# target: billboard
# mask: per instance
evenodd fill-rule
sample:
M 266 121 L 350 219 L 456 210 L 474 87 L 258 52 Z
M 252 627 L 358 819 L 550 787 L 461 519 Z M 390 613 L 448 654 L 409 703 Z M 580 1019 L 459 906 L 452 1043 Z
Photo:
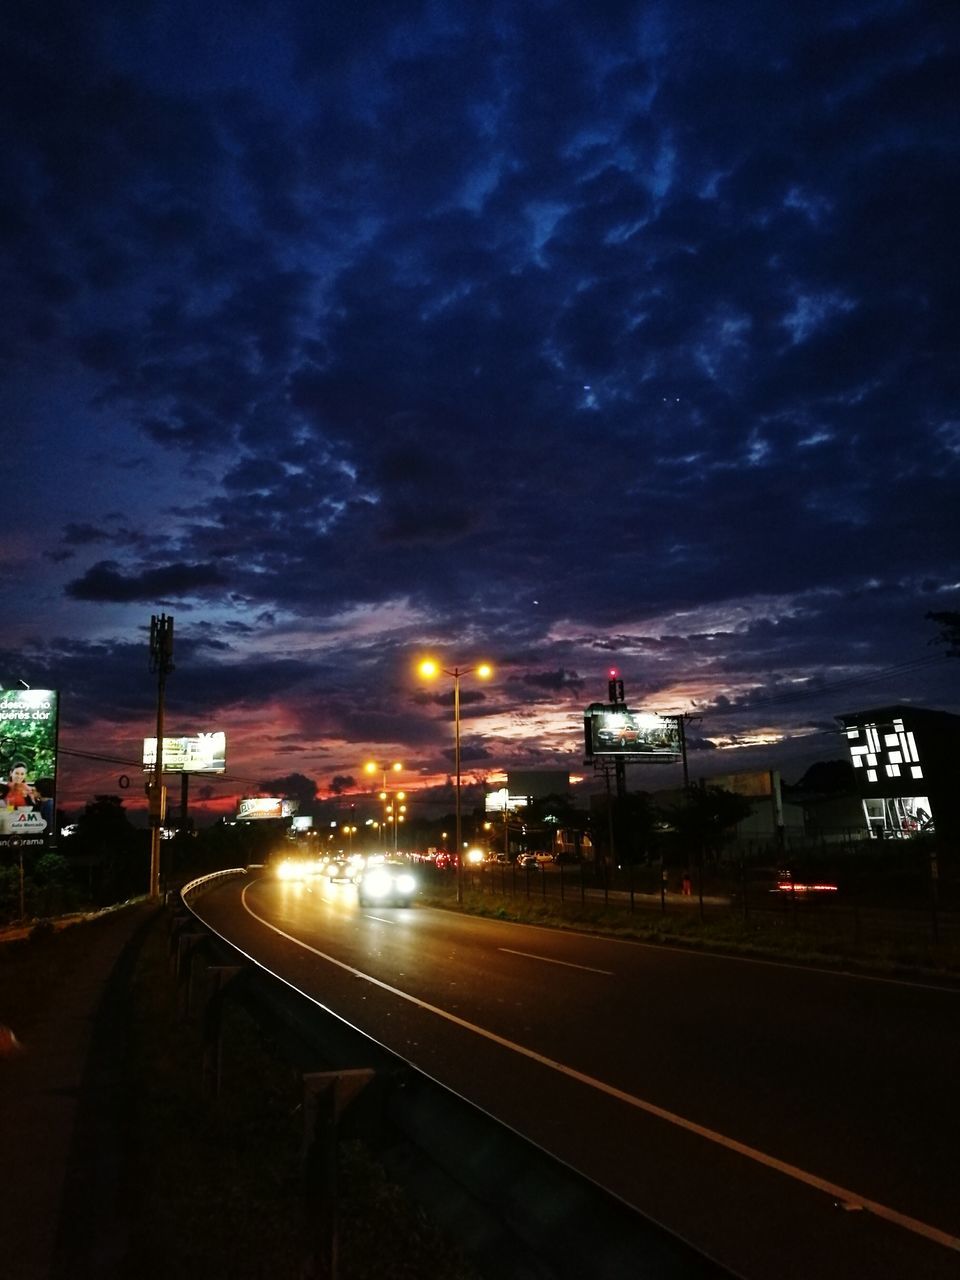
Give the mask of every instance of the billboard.
M 298 807 L 298 801 L 279 797 L 248 797 L 240 800 L 238 804 L 237 819 L 244 820 L 279 819 L 291 817 L 296 811 Z
M 507 776 L 507 785 L 511 796 L 523 796 L 532 799 L 541 799 L 551 796 L 562 796 L 568 794 L 570 787 L 570 779 L 568 771 L 558 770 L 509 770 Z
M 656 761 L 675 762 L 681 758 L 680 728 L 678 717 L 662 717 L 657 714 L 616 705 L 593 703 L 584 712 L 585 751 L 588 758 L 610 756 L 646 762 Z
M 219 731 L 179 737 L 163 737 L 162 771 L 186 773 L 224 773 L 226 766 L 225 732 Z M 143 739 L 143 767 L 145 771 L 153 771 L 156 760 L 156 736 Z
M 0 690 L 0 848 L 43 848 L 48 846 L 55 829 L 55 808 L 58 719 L 58 693 L 49 689 Z
M 514 812 L 519 809 L 524 808 L 528 805 L 528 797 L 525 795 L 511 794 L 507 787 L 486 793 L 485 798 L 485 812 Z
M 715 776 L 708 780 L 708 785 L 715 786 L 747 798 L 777 797 L 779 790 L 779 773 L 767 770 Z

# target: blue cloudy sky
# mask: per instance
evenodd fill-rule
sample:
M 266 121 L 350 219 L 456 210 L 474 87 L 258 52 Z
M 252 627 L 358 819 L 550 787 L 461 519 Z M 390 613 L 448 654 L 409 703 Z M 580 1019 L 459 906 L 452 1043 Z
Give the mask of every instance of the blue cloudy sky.
M 510 767 L 582 768 L 582 706 L 606 696 L 607 668 L 618 667 L 634 705 L 690 714 L 695 775 L 772 765 L 791 778 L 811 759 L 837 756 L 836 713 L 903 700 L 957 711 L 956 667 L 936 648 L 927 612 L 960 608 L 958 354 L 958 27 L 945 4 L 892 0 L 792 4 L 532 0 L 528 3 L 99 0 L 9 1 L 0 95 L 2 117 L 0 397 L 7 458 L 3 511 L 0 683 L 59 688 L 64 748 L 134 760 L 154 715 L 146 636 L 151 613 L 175 615 L 177 669 L 168 683 L 168 732 L 226 729 L 233 791 L 298 773 L 329 794 L 373 755 L 434 781 L 451 768 L 450 691 L 419 684 L 413 661 L 428 650 L 455 665 L 490 658 L 498 674 L 488 686 L 464 681 L 464 761 L 478 776 Z M 113 790 L 118 767 L 76 754 L 64 758 L 63 798 Z

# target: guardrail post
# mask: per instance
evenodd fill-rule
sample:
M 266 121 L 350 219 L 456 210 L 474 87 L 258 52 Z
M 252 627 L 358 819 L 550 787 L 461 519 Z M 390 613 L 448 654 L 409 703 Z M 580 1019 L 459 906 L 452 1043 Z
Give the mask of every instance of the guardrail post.
M 203 1061 L 202 1065 L 203 1091 L 207 1096 L 217 1097 L 220 1093 L 222 1077 L 222 1026 L 223 1008 L 229 985 L 242 973 L 248 970 L 248 966 L 212 965 L 206 970 L 214 977 L 214 989 L 204 1009 L 203 1022 Z
M 304 1137 L 302 1157 L 305 1208 L 308 1219 L 314 1223 L 312 1253 L 308 1263 L 312 1280 L 338 1280 L 339 1219 L 337 1145 L 339 1121 L 342 1110 L 376 1077 L 373 1069 L 355 1069 L 342 1071 L 303 1074 Z
M 195 951 L 208 940 L 209 934 L 199 932 L 182 932 L 178 934 L 176 949 L 174 956 L 174 969 L 179 1003 L 183 1006 L 179 1013 L 180 1020 L 186 1020 L 191 1015 L 193 966 L 193 959 Z M 181 997 L 180 992 L 185 987 L 186 992 L 185 997 Z

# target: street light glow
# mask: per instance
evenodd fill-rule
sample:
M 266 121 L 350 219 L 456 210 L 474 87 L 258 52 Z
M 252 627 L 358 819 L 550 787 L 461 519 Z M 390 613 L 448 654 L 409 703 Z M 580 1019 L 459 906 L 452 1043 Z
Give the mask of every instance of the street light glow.
M 454 703 L 455 759 L 456 833 L 457 865 L 457 900 L 458 906 L 463 904 L 463 854 L 461 804 L 461 752 L 460 729 L 460 680 L 464 675 L 473 674 L 480 679 L 489 679 L 493 674 L 493 668 L 489 663 L 485 662 L 466 667 L 454 666 L 450 668 L 442 668 L 435 660 L 428 658 L 420 661 L 417 665 L 418 672 L 423 679 L 433 679 L 442 674 L 453 678 Z
M 401 762 L 394 762 L 389 765 L 370 760 L 363 765 L 364 772 L 370 775 L 382 774 L 382 789 L 379 793 L 379 798 L 384 806 L 384 821 L 380 830 L 389 829 L 388 817 L 392 819 L 394 831 L 394 848 L 397 849 L 397 824 L 396 819 L 391 817 L 394 813 L 392 804 L 388 804 L 390 794 L 387 788 L 387 774 L 391 771 L 400 773 L 404 767 Z M 405 797 L 405 792 L 396 792 L 401 799 Z

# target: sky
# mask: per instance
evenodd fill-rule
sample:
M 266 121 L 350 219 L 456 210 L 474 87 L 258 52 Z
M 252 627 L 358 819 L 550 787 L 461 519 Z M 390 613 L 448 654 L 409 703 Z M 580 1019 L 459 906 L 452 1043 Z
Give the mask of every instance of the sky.
M 534 0 L 522 3 L 103 0 L 7 0 L 2 60 L 0 403 L 8 460 L 0 548 L 0 685 L 60 690 L 61 805 L 113 792 L 155 727 L 156 678 L 149 671 L 150 616 L 175 617 L 175 669 L 166 684 L 166 732 L 226 731 L 228 775 L 194 792 L 215 811 L 295 777 L 328 798 L 368 787 L 363 761 L 402 762 L 408 788 L 443 785 L 453 760 L 452 678 L 427 687 L 414 667 L 429 652 L 449 670 L 492 662 L 494 679 L 461 678 L 463 769 L 478 783 L 515 768 L 556 768 L 598 782 L 583 760 L 582 713 L 617 669 L 633 707 L 687 715 L 693 777 L 771 766 L 794 780 L 811 761 L 843 756 L 836 715 L 902 701 L 958 712 L 957 673 L 926 613 L 960 609 L 958 353 L 958 23 L 945 4 L 892 0 L 791 4 Z M 630 769 L 630 786 L 676 785 L 676 769 Z

